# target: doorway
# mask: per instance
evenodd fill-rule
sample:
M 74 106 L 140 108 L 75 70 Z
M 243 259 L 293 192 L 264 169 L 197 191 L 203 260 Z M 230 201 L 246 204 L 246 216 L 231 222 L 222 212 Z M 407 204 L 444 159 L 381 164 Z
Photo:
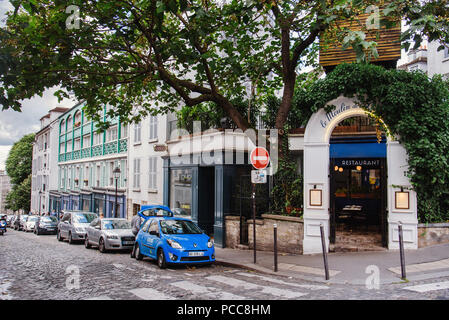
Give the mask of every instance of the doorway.
M 330 239 L 332 251 L 362 251 L 381 250 L 388 245 L 387 236 L 387 180 L 386 139 L 382 132 L 376 132 L 376 128 L 369 121 L 367 117 L 359 117 L 346 120 L 343 124 L 336 127 L 330 139 L 330 165 L 329 169 L 330 189 Z

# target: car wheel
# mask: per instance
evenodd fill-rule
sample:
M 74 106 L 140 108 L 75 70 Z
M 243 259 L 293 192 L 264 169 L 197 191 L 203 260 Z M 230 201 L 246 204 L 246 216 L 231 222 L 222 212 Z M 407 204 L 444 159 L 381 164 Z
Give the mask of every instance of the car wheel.
M 106 251 L 104 240 L 103 238 L 100 238 L 99 245 L 99 250 L 101 253 L 105 253 Z
M 136 242 L 135 247 L 135 259 L 137 260 L 141 260 L 143 259 L 143 255 L 141 254 L 139 245 Z
M 85 247 L 86 249 L 90 249 L 91 247 L 91 246 L 88 239 L 87 234 L 86 236 L 85 243 Z
M 158 250 L 157 263 L 160 269 L 165 269 L 166 267 L 166 262 L 165 255 L 162 248 Z
M 69 244 L 73 244 L 74 243 L 71 232 L 69 232 L 68 239 Z

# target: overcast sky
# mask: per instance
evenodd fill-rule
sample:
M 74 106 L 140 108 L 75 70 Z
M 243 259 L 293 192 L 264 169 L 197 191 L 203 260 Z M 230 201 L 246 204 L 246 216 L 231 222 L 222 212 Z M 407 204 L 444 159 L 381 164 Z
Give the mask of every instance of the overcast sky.
M 10 110 L 0 111 L 0 170 L 4 170 L 5 161 L 8 155 L 9 151 L 13 144 L 23 136 L 30 133 L 38 131 L 40 128 L 40 118 L 46 114 L 49 110 L 58 106 L 70 107 L 74 105 L 74 102 L 70 101 L 63 101 L 59 104 L 57 99 L 53 94 L 57 89 L 46 91 L 43 97 L 36 96 L 38 97 L 28 100 L 24 100 L 22 112 L 17 112 Z M 3 27 L 6 11 L 13 9 L 8 0 L 0 0 L 0 25 Z

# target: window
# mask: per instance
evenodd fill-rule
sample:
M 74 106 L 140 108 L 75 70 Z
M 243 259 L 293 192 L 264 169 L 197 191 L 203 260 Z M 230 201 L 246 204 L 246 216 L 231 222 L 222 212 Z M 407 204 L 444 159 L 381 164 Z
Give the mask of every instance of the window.
M 90 145 L 91 138 L 90 133 L 89 135 L 85 135 L 83 138 L 83 148 L 87 148 L 91 146 Z
M 445 46 L 443 55 L 444 59 L 449 58 L 449 48 L 446 46 Z
M 150 157 L 149 160 L 149 184 L 148 186 L 150 190 L 156 190 L 157 188 L 157 157 Z
M 65 133 L 65 121 L 63 120 L 60 125 L 60 134 L 61 134 Z
M 140 159 L 134 159 L 134 170 L 133 188 L 138 189 L 140 188 Z
M 100 187 L 100 179 L 101 169 L 100 165 L 97 165 L 96 174 L 96 186 L 99 187 Z
M 81 147 L 80 138 L 76 138 L 78 139 L 75 139 L 74 150 L 80 150 Z
M 179 208 L 185 211 L 186 215 L 191 215 L 192 176 L 192 172 L 191 169 L 175 169 L 170 171 L 170 208 Z
M 122 139 L 128 137 L 128 125 L 122 123 L 121 126 L 121 137 Z
M 150 120 L 149 127 L 149 138 L 150 140 L 154 140 L 157 139 L 158 136 L 157 135 L 158 124 L 157 123 L 157 116 L 150 116 L 149 122 Z
M 141 141 L 141 123 L 136 123 L 134 126 L 134 143 L 140 143 Z
M 70 115 L 67 120 L 67 132 L 71 131 L 73 126 L 73 119 Z
M 116 126 L 108 129 L 107 134 L 107 142 L 113 141 L 117 140 L 118 135 L 117 126 Z
M 65 153 L 65 144 L 63 141 L 60 145 L 60 153 Z
M 153 232 L 159 234 L 159 229 L 158 220 L 157 222 L 156 220 L 152 222 L 148 230 L 148 234 L 149 233 Z
M 93 145 L 98 145 L 102 143 L 102 134 L 100 133 L 95 132 L 94 134 Z
M 67 152 L 71 152 L 72 150 L 72 140 L 68 140 L 70 141 L 67 141 Z
M 75 127 L 79 127 L 81 124 L 81 112 L 79 111 L 77 111 L 75 115 Z

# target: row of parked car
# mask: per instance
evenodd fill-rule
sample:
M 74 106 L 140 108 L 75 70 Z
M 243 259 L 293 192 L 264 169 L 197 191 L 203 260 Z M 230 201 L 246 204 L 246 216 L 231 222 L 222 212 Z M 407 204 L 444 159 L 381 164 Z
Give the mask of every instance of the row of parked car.
M 66 211 L 60 220 L 52 216 L 44 216 L 24 215 L 8 217 L 7 222 L 9 227 L 27 232 L 33 232 L 38 235 L 43 234 L 56 234 L 58 241 L 68 240 L 70 244 L 77 242 L 84 242 L 85 248 L 89 249 L 95 246 L 102 253 L 112 250 L 127 250 L 132 252 L 131 256 L 141 261 L 146 256 L 156 260 L 159 267 L 164 268 L 169 264 L 212 264 L 215 260 L 214 240 L 207 235 L 191 220 L 183 217 L 176 216 L 169 207 L 156 205 L 157 206 L 143 206 L 139 213 L 142 223 L 137 236 L 133 235 L 131 223 L 127 219 L 119 218 L 109 218 L 99 217 L 96 213 L 80 211 Z

